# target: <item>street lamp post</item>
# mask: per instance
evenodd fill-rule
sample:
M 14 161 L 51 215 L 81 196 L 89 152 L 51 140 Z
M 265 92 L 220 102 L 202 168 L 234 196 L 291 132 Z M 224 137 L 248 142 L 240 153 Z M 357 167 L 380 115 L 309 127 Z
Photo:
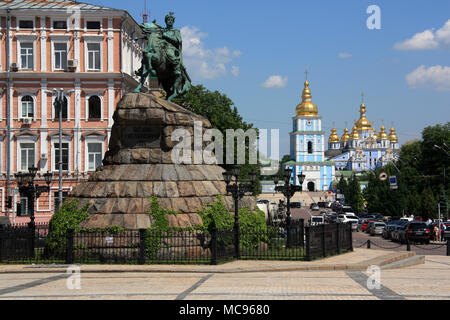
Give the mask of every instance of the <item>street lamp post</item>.
M 235 255 L 237 259 L 240 258 L 240 236 L 239 217 L 238 213 L 239 209 L 239 200 L 244 197 L 245 193 L 254 191 L 253 183 L 255 182 L 256 178 L 256 173 L 252 172 L 250 174 L 250 184 L 246 183 L 239 183 L 240 167 L 236 165 L 232 169 L 231 171 L 227 171 L 223 174 L 227 187 L 226 186 L 227 193 L 232 195 L 234 202 L 235 211 L 234 216 L 234 228 L 235 250 Z M 230 184 L 234 178 L 234 184 Z
M 34 207 L 35 200 L 39 198 L 42 193 L 50 193 L 50 185 L 52 178 L 52 174 L 49 172 L 43 175 L 47 186 L 43 186 L 35 185 L 34 182 L 38 169 L 33 166 L 29 168 L 29 173 L 16 173 L 15 175 L 19 188 L 19 193 L 25 196 L 28 200 L 28 205 L 30 212 L 30 220 L 29 227 L 33 236 L 31 248 L 31 251 L 34 256 L 34 238 L 36 226 L 35 224 Z
M 274 182 L 276 186 L 274 191 L 282 193 L 286 197 L 287 201 L 286 221 L 287 233 L 287 247 L 290 247 L 291 243 L 290 234 L 291 219 L 290 206 L 290 199 L 294 196 L 296 192 L 302 192 L 302 186 L 306 176 L 301 172 L 298 176 L 299 181 L 300 185 L 298 186 L 290 183 L 291 173 L 292 175 L 292 169 L 286 168 L 284 172 L 284 179 L 285 184 L 281 186 L 278 186 L 279 179 L 278 176 L 274 176 Z
M 446 216 L 448 220 L 448 207 L 447 198 L 445 194 L 446 182 L 446 167 L 444 164 L 443 169 L 443 194 L 445 198 Z M 450 153 L 442 147 L 435 144 L 433 148 L 436 150 L 439 150 L 443 152 L 449 157 L 450 157 Z M 450 148 L 444 143 L 443 145 L 449 150 L 450 150 Z M 439 208 L 439 216 L 440 214 L 440 207 Z M 439 221 L 441 219 L 440 215 L 439 217 Z M 440 229 L 440 224 L 439 227 Z M 440 202 L 439 205 L 440 206 Z

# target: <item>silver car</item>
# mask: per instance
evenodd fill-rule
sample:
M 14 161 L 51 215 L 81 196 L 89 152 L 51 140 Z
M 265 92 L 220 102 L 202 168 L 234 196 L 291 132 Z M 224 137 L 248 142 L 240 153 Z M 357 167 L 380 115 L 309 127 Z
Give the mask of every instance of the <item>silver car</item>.
M 383 231 L 386 226 L 386 224 L 385 223 L 377 222 L 376 221 L 370 230 L 370 235 L 374 236 L 375 235 L 382 235 Z

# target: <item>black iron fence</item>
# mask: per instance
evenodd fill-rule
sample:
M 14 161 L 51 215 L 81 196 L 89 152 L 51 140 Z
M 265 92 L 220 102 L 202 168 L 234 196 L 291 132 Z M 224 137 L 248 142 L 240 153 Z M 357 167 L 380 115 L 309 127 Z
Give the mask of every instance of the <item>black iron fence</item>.
M 353 251 L 352 227 L 350 223 L 339 223 L 335 224 L 324 224 L 316 226 L 305 227 L 306 235 L 306 260 L 311 260 L 315 259 L 343 253 L 349 251 Z
M 338 224 L 309 227 L 304 226 L 303 219 L 291 223 L 290 227 L 269 227 L 258 230 L 251 228 L 244 228 L 240 230 L 239 244 L 235 243 L 234 230 L 220 230 L 214 229 L 209 232 L 196 230 L 159 232 L 147 230 L 130 230 L 118 232 L 75 232 L 70 229 L 57 246 L 49 246 L 44 236 L 48 233 L 42 227 L 34 233 L 28 228 L 10 228 L 0 230 L 0 263 L 37 263 L 46 264 L 50 263 L 71 264 L 206 264 L 218 264 L 237 259 L 258 260 L 311 260 L 345 252 L 352 249 L 351 224 Z M 236 258 L 236 245 L 239 245 L 240 256 Z

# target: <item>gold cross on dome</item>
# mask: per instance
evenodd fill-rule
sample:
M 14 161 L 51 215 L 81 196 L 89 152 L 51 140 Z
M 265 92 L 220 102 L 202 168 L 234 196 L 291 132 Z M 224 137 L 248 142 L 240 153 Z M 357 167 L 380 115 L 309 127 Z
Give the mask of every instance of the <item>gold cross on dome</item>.
M 305 70 L 306 80 L 308 80 L 308 70 L 307 69 Z

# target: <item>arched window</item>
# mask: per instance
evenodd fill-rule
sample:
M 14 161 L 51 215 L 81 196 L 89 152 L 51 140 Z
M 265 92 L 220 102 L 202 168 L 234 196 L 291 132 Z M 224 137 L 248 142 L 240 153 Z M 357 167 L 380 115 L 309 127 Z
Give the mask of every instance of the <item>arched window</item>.
M 67 119 L 68 117 L 68 101 L 66 97 L 63 98 L 62 111 L 62 119 Z M 55 110 L 54 117 L 55 119 L 59 119 L 59 105 L 56 104 L 56 103 L 54 104 Z
M 32 97 L 28 95 L 26 96 L 24 96 L 21 100 L 21 117 L 24 118 L 34 118 L 34 101 Z
M 101 99 L 97 96 L 91 96 L 88 101 L 88 115 L 89 119 L 101 119 Z
M 308 143 L 308 154 L 312 154 L 313 152 L 313 144 L 310 140 Z

